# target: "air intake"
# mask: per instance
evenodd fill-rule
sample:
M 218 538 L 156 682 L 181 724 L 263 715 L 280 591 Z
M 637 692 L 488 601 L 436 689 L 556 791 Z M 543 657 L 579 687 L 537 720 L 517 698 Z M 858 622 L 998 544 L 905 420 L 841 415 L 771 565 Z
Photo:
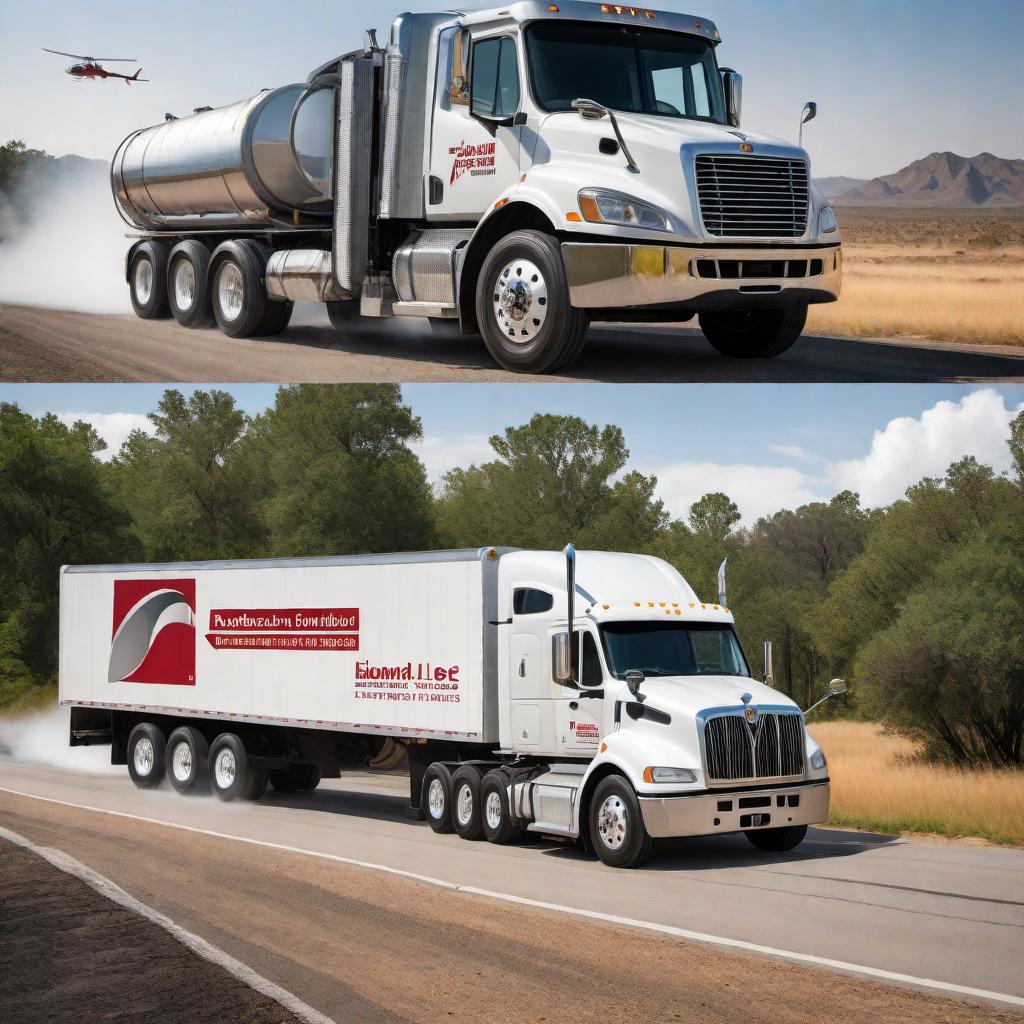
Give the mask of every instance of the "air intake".
M 807 232 L 809 205 L 809 178 L 807 164 L 804 160 L 724 154 L 697 155 L 695 164 L 699 203 L 705 230 L 709 235 L 725 238 L 800 238 Z
M 800 714 L 762 713 L 754 725 L 749 725 L 742 715 L 729 714 L 711 718 L 706 722 L 704 731 L 706 774 L 709 781 L 743 781 L 787 778 L 804 775 L 804 732 Z

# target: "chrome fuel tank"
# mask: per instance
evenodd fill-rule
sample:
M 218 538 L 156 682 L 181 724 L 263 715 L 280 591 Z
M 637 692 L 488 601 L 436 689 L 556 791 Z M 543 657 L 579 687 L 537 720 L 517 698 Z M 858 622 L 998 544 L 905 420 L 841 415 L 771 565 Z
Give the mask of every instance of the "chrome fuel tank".
M 112 184 L 116 202 L 124 218 L 138 228 L 193 230 L 292 224 L 300 213 L 303 223 L 330 218 L 335 114 L 335 89 L 289 85 L 225 107 L 200 112 L 131 134 L 120 146 L 112 163 Z

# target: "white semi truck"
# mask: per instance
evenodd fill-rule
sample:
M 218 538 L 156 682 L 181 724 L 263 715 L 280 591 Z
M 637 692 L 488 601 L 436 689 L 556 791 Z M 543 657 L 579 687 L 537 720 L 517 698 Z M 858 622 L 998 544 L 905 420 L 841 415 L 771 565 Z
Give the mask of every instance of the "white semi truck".
M 221 799 L 259 799 L 269 783 L 278 791 L 308 790 L 348 769 L 395 769 L 408 760 L 411 805 L 436 831 L 505 844 L 525 832 L 580 841 L 613 867 L 643 864 L 656 838 L 744 831 L 759 850 L 790 850 L 828 813 L 829 781 L 824 755 L 806 732 L 800 708 L 771 686 L 752 678 L 725 601 L 703 602 L 667 562 L 641 555 L 572 551 L 562 553 L 497 549 L 308 559 L 64 568 L 60 588 L 60 702 L 71 709 L 71 745 L 105 743 L 139 788 L 169 784 L 183 795 L 213 791 Z
M 333 325 L 349 328 L 358 317 L 411 317 L 457 321 L 464 334 L 480 334 L 497 363 L 510 370 L 545 374 L 567 367 L 581 355 L 590 321 L 679 323 L 697 318 L 711 345 L 730 358 L 775 357 L 799 338 L 809 305 L 838 299 L 843 256 L 835 215 L 813 183 L 805 150 L 741 128 L 741 76 L 717 63 L 720 33 L 707 18 L 614 4 L 526 0 L 490 10 L 401 15 L 383 48 L 369 32 L 364 48 L 318 67 L 306 80 L 220 109 L 205 108 L 128 136 L 113 158 L 112 181 L 117 208 L 136 234 L 127 253 L 126 274 L 135 311 L 142 318 L 173 317 L 186 328 L 214 319 L 232 337 L 272 335 L 286 329 L 295 299 L 325 303 Z

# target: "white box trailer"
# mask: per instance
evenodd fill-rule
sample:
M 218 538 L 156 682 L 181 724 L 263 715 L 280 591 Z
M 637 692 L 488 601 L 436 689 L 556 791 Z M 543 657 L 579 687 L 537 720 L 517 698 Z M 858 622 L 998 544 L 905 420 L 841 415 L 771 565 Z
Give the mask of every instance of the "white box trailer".
M 506 843 L 524 830 L 586 842 L 610 865 L 641 864 L 657 837 L 744 830 L 757 846 L 786 849 L 801 840 L 807 825 L 828 815 L 828 771 L 793 702 L 750 674 L 725 603 L 702 603 L 674 569 L 654 557 L 600 552 L 533 552 L 488 549 L 307 559 L 64 568 L 60 588 L 60 701 L 72 708 L 71 744 L 111 743 L 112 757 L 142 789 L 168 782 L 183 795 L 211 790 L 223 799 L 258 799 L 269 783 L 282 792 L 311 788 L 352 768 L 389 769 L 408 761 L 411 805 L 438 831 Z
M 307 79 L 216 110 L 208 108 L 129 134 L 113 158 L 112 185 L 118 211 L 135 230 L 124 268 L 134 309 L 143 318 L 173 317 L 188 329 L 214 318 L 230 337 L 273 335 L 287 328 L 295 300 L 323 302 L 334 326 L 348 330 L 357 319 L 400 316 L 457 321 L 464 334 L 480 334 L 496 362 L 516 372 L 555 372 L 580 357 L 591 321 L 681 323 L 697 317 L 710 344 L 729 357 L 776 357 L 799 339 L 809 304 L 835 301 L 841 289 L 842 259 L 836 215 L 813 181 L 805 149 L 741 127 L 742 81 L 736 71 L 718 66 L 719 30 L 704 17 L 611 4 L 528 0 L 489 10 L 401 14 L 383 45 L 369 32 L 364 47 L 317 67 Z

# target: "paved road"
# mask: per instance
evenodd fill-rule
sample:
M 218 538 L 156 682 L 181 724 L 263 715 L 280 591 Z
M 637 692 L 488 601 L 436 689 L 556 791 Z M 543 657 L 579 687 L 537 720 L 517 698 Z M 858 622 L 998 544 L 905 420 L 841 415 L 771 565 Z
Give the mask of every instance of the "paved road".
M 268 796 L 257 805 L 223 805 L 210 798 L 184 799 L 170 792 L 140 792 L 121 774 L 86 776 L 63 769 L 0 761 L 0 788 L 75 804 L 412 872 L 449 883 L 630 919 L 1012 996 L 1024 998 L 1024 852 L 816 829 L 793 854 L 758 854 L 739 836 L 665 842 L 646 869 L 619 873 L 569 848 L 540 842 L 504 848 L 437 835 L 404 815 L 406 779 L 356 774 L 303 797 Z M 649 949 L 661 972 L 648 980 L 649 999 L 663 998 L 680 979 L 704 1000 L 705 1019 L 813 1019 L 809 1007 L 824 997 L 823 1018 L 838 1004 L 862 1020 L 900 1019 L 956 1020 L 956 1003 L 938 1011 L 928 997 L 801 966 L 772 962 L 638 932 L 626 933 L 561 915 L 530 919 L 536 912 L 354 868 L 338 863 L 0 793 L 0 823 L 41 845 L 58 846 L 258 970 L 324 1012 L 339 1012 L 324 976 L 303 965 L 334 905 L 352 920 L 334 919 L 335 943 L 367 927 L 365 955 L 340 963 L 352 998 L 365 999 L 364 959 L 401 954 L 419 970 L 437 954 L 436 996 L 459 989 L 480 954 L 479 977 L 487 979 L 497 963 L 533 978 L 515 993 L 558 991 L 577 968 L 593 981 L 594 991 L 578 997 L 589 1008 L 607 973 L 630 976 L 617 957 L 637 959 L 636 991 L 645 992 L 643 950 Z M 555 949 L 533 958 L 490 945 L 499 933 Z M 252 925 L 255 908 L 230 901 L 274 900 L 274 925 Z M 777 984 L 791 993 L 782 1001 L 801 1013 L 776 1016 L 768 991 Z M 260 878 L 233 879 L 231 864 L 248 865 Z M 417 1018 L 398 997 L 387 1005 L 403 1019 Z M 1021 1010 L 1003 1006 L 995 1019 L 1024 1020 Z M 647 1004 L 651 1019 L 673 1019 L 661 1007 Z M 751 990 L 750 976 L 764 986 Z
M 131 316 L 105 316 L 13 306 L 0 307 L 0 381 L 265 382 L 499 382 L 525 379 L 496 368 L 479 339 L 459 337 L 449 330 L 435 335 L 427 325 L 412 321 L 390 321 L 338 335 L 312 305 L 303 310 L 285 335 L 275 340 L 234 341 L 214 330 L 184 331 L 171 322 L 143 322 Z M 543 378 L 552 381 L 655 382 L 918 382 L 1024 379 L 1024 350 L 885 341 L 858 341 L 807 336 L 780 360 L 747 362 L 723 359 L 692 327 L 594 326 L 586 352 L 568 376 Z

